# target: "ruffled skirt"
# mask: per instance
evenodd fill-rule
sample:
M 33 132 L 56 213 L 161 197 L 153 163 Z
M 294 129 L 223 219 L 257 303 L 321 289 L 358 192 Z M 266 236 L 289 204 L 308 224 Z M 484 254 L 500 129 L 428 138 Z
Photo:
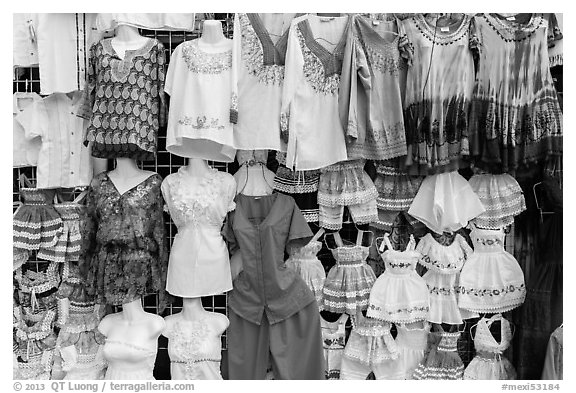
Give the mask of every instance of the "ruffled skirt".
M 415 272 L 407 274 L 399 274 L 385 273 L 378 277 L 370 293 L 369 304 L 367 315 L 369 317 L 396 323 L 409 323 L 428 319 L 429 307 L 429 298 L 428 289 L 425 281 Z
M 281 193 L 292 196 L 307 222 L 318 222 L 319 218 L 318 191 L 320 171 L 293 171 L 282 165 L 278 167 L 274 180 L 273 186 L 275 190 Z
M 486 229 L 498 229 L 507 227 L 514 222 L 514 217 L 526 210 L 526 205 L 523 193 L 518 183 L 513 177 L 508 174 L 496 175 L 482 174 L 484 175 L 475 175 L 470 178 L 469 183 L 473 190 L 478 196 L 486 210 L 473 220 L 474 224 L 478 227 Z
M 436 348 L 433 348 L 415 370 L 413 375 L 413 379 L 418 380 L 459 380 L 463 379 L 464 371 L 464 365 L 458 353 L 454 351 L 440 351 Z
M 507 358 L 496 355 L 491 356 L 490 358 L 477 355 L 468 365 L 464 372 L 464 379 L 469 380 L 513 380 L 517 379 L 515 369 Z
M 63 263 L 69 261 L 78 261 L 80 255 L 81 239 L 79 224 L 79 221 L 75 220 L 63 220 L 62 232 L 58 240 L 54 246 L 45 248 L 39 250 L 37 256 L 38 258 L 50 261 Z
M 19 248 L 31 251 L 51 247 L 55 245 L 63 231 L 63 221 L 52 205 L 28 205 L 24 204 L 14 213 L 13 220 L 13 247 Z
M 318 193 L 318 201 L 319 205 L 328 207 L 347 206 L 363 204 L 374 200 L 378 197 L 378 193 L 372 181 L 364 169 L 365 160 L 361 160 L 347 161 L 334 164 L 322 169 L 319 182 Z
M 320 311 L 323 309 L 323 289 L 326 278 L 326 273 L 320 261 L 316 258 L 306 259 L 291 257 L 285 262 L 286 266 L 296 271 L 313 293 Z
M 511 310 L 523 304 L 526 296 L 526 289 L 523 271 L 514 257 L 503 250 L 502 252 L 486 253 L 475 252 L 469 257 L 460 274 L 458 304 L 460 308 L 480 313 L 503 313 Z
M 376 277 L 371 267 L 364 262 L 351 265 L 343 264 L 338 263 L 331 268 L 324 283 L 323 294 L 323 309 L 335 313 L 346 313 L 350 315 L 356 315 L 356 311 L 366 310 L 368 306 L 369 302 L 370 291 L 376 280 Z

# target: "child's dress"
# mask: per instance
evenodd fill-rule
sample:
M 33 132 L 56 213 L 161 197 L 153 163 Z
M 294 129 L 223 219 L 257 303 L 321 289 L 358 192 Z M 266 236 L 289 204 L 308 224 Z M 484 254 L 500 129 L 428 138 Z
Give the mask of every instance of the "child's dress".
M 464 365 L 457 351 L 457 342 L 461 332 L 445 332 L 440 325 L 439 330 L 431 332 L 431 349 L 413 373 L 413 378 L 417 380 L 459 380 L 463 379 Z
M 325 362 L 325 373 L 326 379 L 332 380 L 336 380 L 340 379 L 341 364 L 345 346 L 345 339 L 346 333 L 345 329 L 348 318 L 348 314 L 342 314 L 338 320 L 334 322 L 329 322 L 321 318 L 321 325 Z
M 502 356 L 503 352 L 509 347 L 512 339 L 512 332 L 510 324 L 501 314 L 495 314 L 489 319 L 484 317 L 478 322 L 474 339 L 474 344 L 476 351 L 476 355 L 469 364 L 464 373 L 464 379 L 483 380 L 511 380 L 516 379 L 516 371 L 508 359 Z M 500 321 L 501 325 L 500 342 L 496 341 L 490 330 L 490 325 L 496 321 Z
M 41 189 L 28 187 L 24 188 L 22 182 L 26 181 L 30 187 L 30 183 L 26 179 L 21 177 L 20 182 L 21 182 L 20 195 L 23 203 L 13 215 L 13 247 L 31 251 L 36 250 L 40 250 L 54 246 L 57 242 L 63 231 L 63 222 L 59 214 L 54 208 L 53 202 L 55 193 L 55 189 Z
M 383 238 L 388 249 L 380 255 L 384 261 L 386 268 L 385 272 L 378 277 L 371 291 L 367 314 L 369 317 L 396 323 L 408 323 L 427 319 L 429 310 L 429 295 L 426 283 L 415 271 L 416 266 L 422 255 L 415 248 L 415 241 L 412 234 L 405 252 L 394 250 L 387 234 Z
M 429 270 L 422 277 L 427 282 L 430 298 L 430 309 L 428 321 L 435 323 L 461 324 L 463 319 L 471 318 L 475 315 L 459 309 L 457 296 L 458 288 L 458 276 L 467 259 L 472 253 L 472 249 L 461 235 L 456 234 L 451 244 L 447 245 L 440 244 L 430 233 L 421 239 L 416 249 L 423 255 L 418 262 Z
M 324 231 L 321 229 L 308 244 L 298 248 L 288 246 L 289 257 L 286 261 L 286 265 L 296 271 L 301 277 L 314 294 L 319 310 L 322 310 L 323 304 L 322 297 L 322 293 L 326 276 L 325 270 L 316 255 L 322 247 L 322 243 L 316 240 Z
M 523 305 L 526 295 L 526 290 L 523 271 L 514 257 L 504 249 L 505 234 L 503 229 L 495 230 L 473 228 L 470 235 L 474 244 L 474 252 L 469 257 L 460 274 L 458 302 L 459 307 L 473 312 L 486 313 L 506 312 Z
M 336 264 L 329 271 L 324 284 L 323 293 L 323 309 L 335 313 L 346 313 L 350 315 L 355 315 L 359 311 L 367 309 L 369 300 L 370 291 L 376 280 L 375 274 L 372 268 L 365 262 L 369 251 L 369 247 L 361 245 L 362 235 L 362 231 L 359 231 L 358 239 L 355 245 L 349 246 L 344 245 L 338 232 L 334 236 L 338 247 L 331 250 L 336 262 Z
M 387 375 L 387 365 L 391 359 L 397 359 L 399 351 L 395 342 L 390 332 L 391 325 L 392 324 L 365 317 L 359 312 L 352 320 L 353 328 L 345 348 L 342 362 L 340 379 L 360 379 L 364 380 L 372 371 L 377 379 L 385 379 Z

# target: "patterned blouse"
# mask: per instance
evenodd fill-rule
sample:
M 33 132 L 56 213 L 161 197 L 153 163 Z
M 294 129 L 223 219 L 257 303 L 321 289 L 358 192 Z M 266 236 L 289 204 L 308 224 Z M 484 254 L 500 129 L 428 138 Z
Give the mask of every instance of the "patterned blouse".
M 121 195 L 105 171 L 94 177 L 87 199 L 87 219 L 82 228 L 82 243 L 80 262 L 81 271 L 86 280 L 88 294 L 96 297 L 96 302 L 115 305 L 120 305 L 134 300 L 147 294 L 159 292 L 161 307 L 163 310 L 168 258 L 168 247 L 163 216 L 163 207 L 164 203 L 161 191 L 162 178 L 158 174 L 154 174 Z
M 93 45 L 90 50 L 88 77 L 85 93 L 85 103 L 79 115 L 90 120 L 84 144 L 94 141 L 92 153 L 93 157 L 106 158 L 127 157 L 135 159 L 148 160 L 154 159 L 157 147 L 157 135 L 159 127 L 164 121 L 164 103 L 165 56 L 164 45 L 155 39 L 150 39 L 139 49 L 126 51 L 123 60 L 116 52 L 112 44 L 112 38 L 106 38 Z

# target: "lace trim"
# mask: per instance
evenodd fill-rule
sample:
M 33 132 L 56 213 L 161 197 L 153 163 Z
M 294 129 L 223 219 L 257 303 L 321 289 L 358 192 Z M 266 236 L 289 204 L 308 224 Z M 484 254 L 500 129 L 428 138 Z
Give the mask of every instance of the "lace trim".
M 306 80 L 315 92 L 319 94 L 336 96 L 338 94 L 340 82 L 340 71 L 327 76 L 325 74 L 324 66 L 320 59 L 308 48 L 306 40 L 301 30 L 301 26 L 299 24 L 296 28 L 295 32 L 298 39 L 304 60 L 303 73 Z
M 182 43 L 182 57 L 185 61 L 190 72 L 205 74 L 219 74 L 231 68 L 232 62 L 232 49 L 225 51 L 227 52 L 213 53 L 204 51 L 199 47 L 198 39 Z
M 247 15 L 243 13 L 238 14 L 241 30 L 241 56 L 248 73 L 257 78 L 259 83 L 281 86 L 283 82 L 285 69 L 283 65 L 264 65 L 264 54 L 262 44 L 255 31 Z
M 323 206 L 330 207 L 360 205 L 377 199 L 378 195 L 377 189 L 373 186 L 368 189 L 341 193 L 342 194 L 335 195 L 327 193 L 319 189 L 318 192 L 318 204 Z
M 39 322 L 30 327 L 26 326 L 26 325 L 22 319 L 16 329 L 16 337 L 22 341 L 37 340 L 41 340 L 53 334 L 52 329 L 53 323 L 56 318 L 56 310 L 47 310 L 44 315 L 43 319 Z
M 13 225 L 14 225 L 25 228 L 34 229 L 40 229 L 44 227 L 57 226 L 59 226 L 63 224 L 63 222 L 61 218 L 57 218 L 40 222 L 34 222 L 22 221 L 17 218 L 13 219 Z
M 384 321 L 396 323 L 405 323 L 414 322 L 427 319 L 430 307 L 427 305 L 421 305 L 397 308 L 396 310 L 392 310 L 386 309 L 372 303 L 370 303 L 367 313 L 367 316 L 373 318 Z M 401 313 L 405 315 L 405 317 L 401 317 Z

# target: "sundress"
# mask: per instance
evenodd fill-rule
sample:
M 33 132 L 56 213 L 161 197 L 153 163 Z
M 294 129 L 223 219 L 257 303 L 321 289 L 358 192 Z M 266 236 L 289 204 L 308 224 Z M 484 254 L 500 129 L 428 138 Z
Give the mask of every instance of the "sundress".
M 468 117 L 474 84 L 474 67 L 473 54 L 469 47 L 470 41 L 469 29 L 471 17 L 466 14 L 446 27 L 435 26 L 420 13 L 404 20 L 403 23 L 411 51 L 408 68 L 404 106 L 404 123 L 408 148 L 407 163 L 410 167 L 410 173 L 426 175 L 454 170 L 466 165 L 464 161 L 469 154 L 468 135 Z
M 526 287 L 524 281 L 524 273 L 513 255 L 504 250 L 505 230 L 490 230 L 473 228 L 470 235 L 474 245 L 474 252 L 468 256 L 466 263 L 462 268 L 459 278 L 459 287 L 458 304 L 460 308 L 480 313 L 500 313 L 509 311 L 522 305 L 526 296 Z
M 503 352 L 509 347 L 512 337 L 512 329 L 509 321 L 504 318 L 501 314 L 496 314 L 489 318 L 483 317 L 477 324 L 474 339 L 474 345 L 476 352 L 475 356 L 465 369 L 464 374 L 464 379 L 483 380 L 511 380 L 516 379 L 516 371 L 508 359 L 503 356 Z M 495 320 L 500 322 L 500 342 L 496 341 L 489 328 Z
M 563 117 L 549 68 L 548 47 L 548 40 L 553 41 L 558 34 L 542 14 L 519 14 L 515 16 L 506 17 L 496 14 L 483 14 L 474 18 L 471 31 L 474 47 L 479 56 L 477 78 L 474 88 L 469 128 L 470 149 L 477 166 L 483 167 L 493 173 L 514 172 L 519 168 L 534 163 L 542 162 L 562 155 L 563 137 L 562 123 Z
M 457 351 L 457 342 L 461 333 L 460 331 L 452 332 L 445 332 L 439 324 L 439 331 L 433 331 L 430 333 L 431 337 L 431 349 L 413 373 L 413 379 L 420 380 L 459 380 L 463 379 L 464 365 Z
M 384 237 L 384 243 L 389 249 L 380 254 L 385 263 L 386 269 L 383 274 L 379 276 L 371 290 L 367 315 L 373 318 L 396 323 L 408 323 L 427 319 L 429 310 L 429 296 L 426 282 L 416 272 L 416 266 L 422 255 L 415 248 L 415 241 L 412 235 L 405 251 L 394 250 L 387 233 Z

